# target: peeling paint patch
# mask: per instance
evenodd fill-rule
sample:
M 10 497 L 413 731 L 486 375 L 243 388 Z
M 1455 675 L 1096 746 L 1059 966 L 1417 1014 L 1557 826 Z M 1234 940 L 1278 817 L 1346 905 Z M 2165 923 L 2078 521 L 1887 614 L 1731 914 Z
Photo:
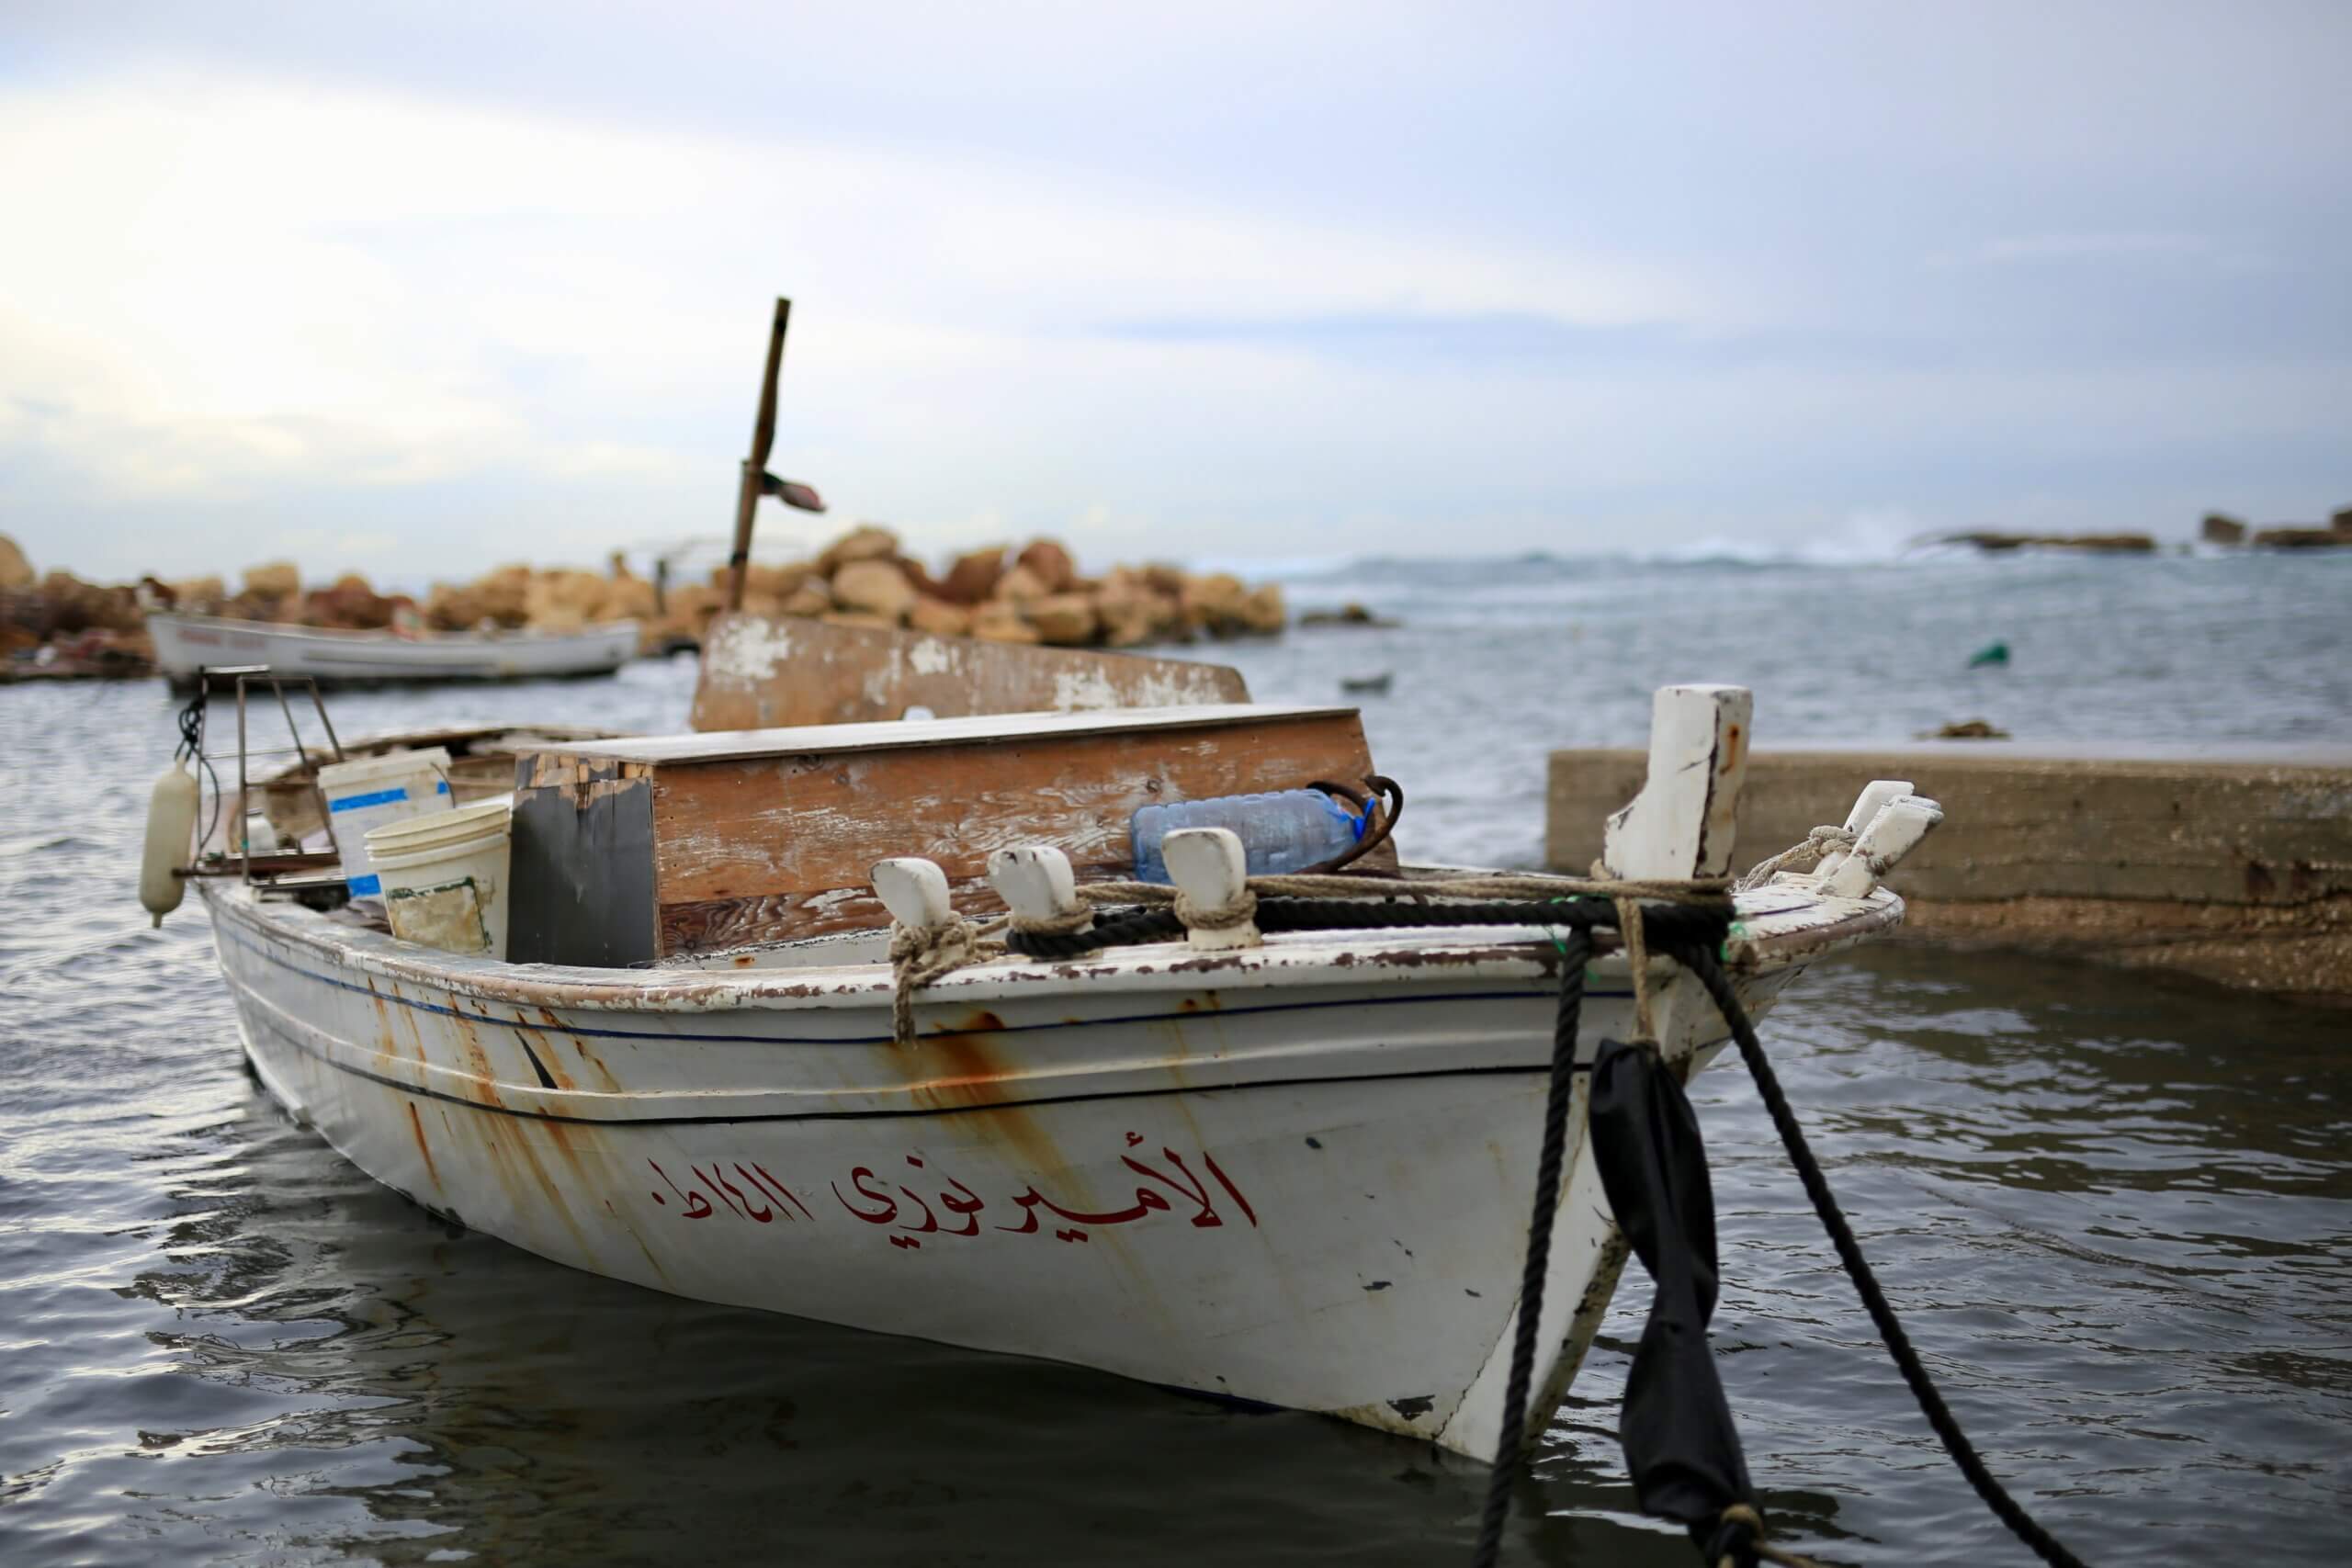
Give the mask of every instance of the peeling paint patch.
M 718 675 L 749 683 L 767 681 L 789 659 L 793 651 L 792 635 L 780 623 L 763 616 L 733 616 L 719 622 L 705 650 L 705 681 Z

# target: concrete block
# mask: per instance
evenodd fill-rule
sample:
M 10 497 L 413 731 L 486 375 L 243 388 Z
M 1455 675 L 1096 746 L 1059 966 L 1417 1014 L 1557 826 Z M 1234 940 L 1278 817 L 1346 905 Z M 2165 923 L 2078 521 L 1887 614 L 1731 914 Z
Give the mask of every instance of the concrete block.
M 1962 940 L 2077 948 L 2124 962 L 2165 963 L 2234 983 L 2308 994 L 2352 994 L 2352 752 L 2283 750 L 2224 757 L 2195 752 L 2066 753 L 1998 743 L 1758 751 L 1750 756 L 1732 863 L 1742 869 L 1803 839 L 1815 824 L 1837 822 L 1860 786 L 1873 777 L 1904 777 L 1944 807 L 1946 821 L 1888 880 L 1913 906 L 1912 931 Z M 1545 855 L 1554 869 L 1580 872 L 1598 852 L 1604 820 L 1640 787 L 1645 756 L 1631 749 L 1558 751 L 1550 760 Z

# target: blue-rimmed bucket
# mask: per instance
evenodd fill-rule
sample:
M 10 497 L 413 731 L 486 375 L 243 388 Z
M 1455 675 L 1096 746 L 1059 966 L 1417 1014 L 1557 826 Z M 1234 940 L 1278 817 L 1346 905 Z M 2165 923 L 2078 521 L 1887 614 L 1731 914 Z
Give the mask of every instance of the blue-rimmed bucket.
M 380 897 L 380 884 L 367 850 L 366 836 L 371 829 L 428 813 L 449 811 L 455 805 L 448 780 L 450 759 L 445 748 L 433 747 L 333 764 L 320 769 L 319 783 L 326 803 L 329 826 L 352 897 Z

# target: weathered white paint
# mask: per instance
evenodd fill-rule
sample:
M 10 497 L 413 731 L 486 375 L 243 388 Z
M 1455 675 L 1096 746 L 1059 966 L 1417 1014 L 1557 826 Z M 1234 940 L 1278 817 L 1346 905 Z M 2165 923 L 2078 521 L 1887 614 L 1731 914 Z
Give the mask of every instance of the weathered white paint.
M 830 755 L 865 750 L 1127 731 L 1171 730 L 1355 715 L 1356 709 L 1338 705 L 1227 704 L 1122 709 L 1084 714 L 1029 713 L 944 716 L 925 720 L 900 720 L 599 739 L 543 748 L 566 756 L 656 763 L 686 761 L 824 753 Z
M 958 662 L 955 650 L 946 641 L 935 637 L 927 637 L 910 647 L 907 656 L 910 667 L 918 674 L 930 675 L 948 672 L 956 668 Z
M 794 655 L 794 639 L 786 624 L 782 619 L 743 616 L 715 617 L 704 645 L 703 655 L 706 678 L 713 674 L 748 683 L 768 680 Z
M 1212 827 L 1170 830 L 1162 842 L 1162 855 L 1173 884 L 1191 906 L 1203 910 L 1225 909 L 1241 898 L 1247 887 L 1246 852 L 1238 834 L 1227 829 Z M 1188 944 L 1196 952 L 1218 952 L 1259 946 L 1262 939 L 1254 922 L 1247 921 L 1226 927 L 1189 926 Z
M 1076 914 L 1080 908 L 1073 868 L 1068 854 L 1055 845 L 1025 844 L 997 849 L 989 855 L 986 872 L 989 884 L 1017 919 L 1052 919 Z
M 1497 1439 L 1550 1057 L 1559 951 L 1541 927 L 1286 933 L 1224 953 L 1177 942 L 1110 950 L 1068 964 L 1001 957 L 949 973 L 919 994 L 915 1044 L 894 1046 L 885 934 L 865 931 L 639 970 L 518 965 L 424 950 L 223 878 L 200 882 L 253 1065 L 274 1095 L 379 1180 L 463 1222 L 563 1263 L 691 1296 L 1102 1369 L 1163 1384 L 1322 1412 L 1487 1458 Z M 1577 1083 L 1530 1417 L 1544 1421 L 1590 1345 L 1625 1253 L 1586 1142 L 1586 1090 Z M 1753 1015 L 1806 963 L 1896 924 L 1902 902 L 1882 887 L 1850 898 L 1787 878 L 1742 897 L 1724 957 Z M 1653 986 L 1659 1040 L 1669 1059 L 1704 1065 L 1726 1032 L 1693 979 L 1675 970 Z M 1189 897 L 1212 906 L 1239 891 L 1239 843 L 1215 829 L 1170 835 L 1169 858 Z M 1035 845 L 1000 851 L 989 871 L 1014 907 L 1069 908 L 1068 860 Z M 1623 956 L 1607 951 L 1588 965 L 1579 1057 L 1634 1027 Z M 945 914 L 945 879 L 932 862 L 897 858 L 874 867 L 876 889 L 902 923 L 934 924 Z M 1645 792 L 1685 806 L 1645 831 L 1708 863 L 1699 838 L 1715 795 Z M 1710 743 L 1666 746 L 1737 784 L 1719 724 Z M 1906 797 L 1871 824 L 1917 815 Z M 1745 707 L 1709 699 L 1718 720 Z
M 954 925 L 958 919 L 951 905 L 946 877 L 936 863 L 916 857 L 901 857 L 882 861 L 872 868 L 872 889 L 899 926 L 914 930 L 935 930 Z
M 1059 711 L 1089 711 L 1117 708 L 1155 708 L 1204 705 L 1217 702 L 1219 692 L 1218 671 L 1206 667 L 1171 667 L 1138 676 L 1123 672 L 1123 679 L 1114 682 L 1110 671 L 1100 668 L 1056 672 L 1052 707 Z
M 144 623 L 154 643 L 157 667 L 174 681 L 193 681 L 199 669 L 266 664 L 279 676 L 344 682 L 495 680 L 576 675 L 614 671 L 638 652 L 636 622 L 609 623 L 572 634 L 453 633 L 404 637 L 383 632 L 291 626 L 206 616 L 153 614 Z
M 1752 694 L 1743 687 L 1702 684 L 1664 687 L 1655 694 L 1646 780 L 1634 800 L 1611 817 L 1605 829 L 1603 859 L 1618 876 L 1643 880 L 1720 876 L 1729 869 L 1734 843 L 1738 794 L 1744 776 L 1753 705 Z
M 1934 801 L 1908 794 L 1883 806 L 1859 835 L 1853 848 L 1838 865 L 1820 877 L 1823 889 L 1833 897 L 1850 898 L 1864 897 L 1944 818 L 1941 809 Z
M 890 974 L 873 939 L 821 940 L 695 969 L 582 970 L 435 954 L 214 879 L 202 883 L 251 1056 L 270 1089 L 377 1179 L 466 1223 L 561 1262 L 690 1295 L 1108 1370 L 1153 1382 L 1321 1411 L 1480 1454 L 1495 1438 L 1493 1392 L 1508 1346 L 1549 1051 L 1556 952 L 1539 929 L 1283 935 L 1239 953 L 1196 954 L 1180 943 L 1115 950 L 1074 965 L 1001 959 L 950 975 L 921 993 L 917 1048 L 889 1048 Z M 1894 923 L 1901 905 L 1890 893 L 1843 902 L 1775 886 L 1746 900 L 1731 955 L 1752 1010 L 1768 1004 L 1793 965 Z M 1614 1232 L 1584 1148 L 1581 1099 L 1567 1195 L 1559 1212 L 1539 1389 L 1564 1387 L 1596 1324 L 1572 1312 L 1614 1271 Z M 1679 976 L 1660 987 L 1661 1032 L 1676 1053 L 1712 1050 L 1723 1029 Z M 1623 969 L 1612 954 L 1594 964 L 1581 1048 L 1631 1028 Z M 1170 1180 L 1197 1178 L 1218 1223 L 1195 1225 L 1196 1201 L 1124 1163 L 1133 1153 Z M 1115 1224 L 1081 1224 L 1021 1199 L 1099 1215 L 1135 1210 L 1145 1189 L 1157 1202 Z M 940 1200 L 967 1191 L 985 1201 L 970 1235 Z M 736 1164 L 785 1183 L 805 1212 L 745 1183 Z M 1212 1156 L 1255 1213 L 1246 1218 L 1204 1164 Z

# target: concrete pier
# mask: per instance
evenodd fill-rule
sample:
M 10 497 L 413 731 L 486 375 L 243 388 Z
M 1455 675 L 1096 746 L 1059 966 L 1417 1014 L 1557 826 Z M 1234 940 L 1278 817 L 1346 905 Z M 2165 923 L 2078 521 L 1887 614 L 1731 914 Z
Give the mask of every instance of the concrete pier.
M 1946 822 L 1887 879 L 1912 905 L 1906 930 L 1918 939 L 2063 951 L 2106 963 L 2177 969 L 2227 985 L 2352 1005 L 2352 749 L 2047 750 L 2016 742 L 1977 741 L 1756 751 L 1748 763 L 1734 861 L 1742 869 L 1803 839 L 1815 825 L 1840 821 L 1860 786 L 1873 778 L 1907 779 L 1945 807 Z M 1600 852 L 1602 821 L 1642 784 L 1645 753 L 1630 750 L 1559 750 L 1550 757 L 1545 857 L 1554 869 L 1582 874 Z

